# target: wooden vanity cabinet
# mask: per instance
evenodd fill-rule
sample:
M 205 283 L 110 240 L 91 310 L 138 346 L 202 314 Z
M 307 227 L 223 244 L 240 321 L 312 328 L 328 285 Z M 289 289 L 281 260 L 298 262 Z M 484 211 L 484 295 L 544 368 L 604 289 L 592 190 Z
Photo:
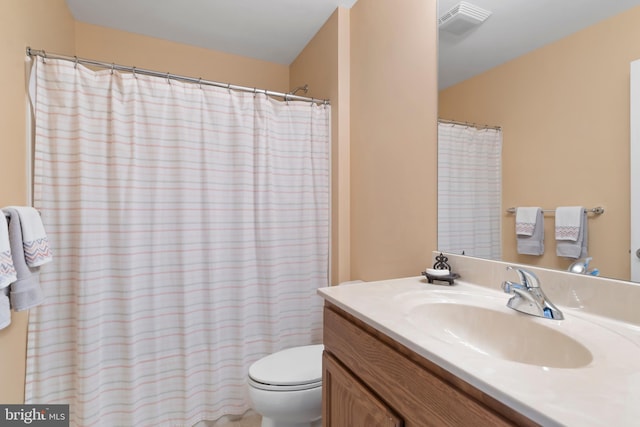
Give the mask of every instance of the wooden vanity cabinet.
M 323 400 L 323 427 L 390 427 L 394 426 L 417 427 L 440 426 L 536 426 L 534 422 L 501 403 L 344 311 L 327 302 L 324 309 Z

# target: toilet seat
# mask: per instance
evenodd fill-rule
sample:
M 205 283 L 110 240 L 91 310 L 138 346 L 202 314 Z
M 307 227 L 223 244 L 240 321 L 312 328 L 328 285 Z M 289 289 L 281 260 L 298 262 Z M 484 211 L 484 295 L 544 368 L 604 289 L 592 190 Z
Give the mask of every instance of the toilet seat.
M 252 387 L 263 390 L 276 391 L 295 391 L 312 389 L 322 386 L 322 353 L 325 347 L 321 344 L 290 348 L 274 353 L 259 360 L 252 364 L 249 370 L 248 382 Z
M 248 382 L 250 386 L 260 390 L 280 392 L 295 391 L 299 391 L 322 387 L 322 380 L 316 382 L 307 384 L 289 385 L 274 385 L 266 384 L 255 381 L 249 377 Z

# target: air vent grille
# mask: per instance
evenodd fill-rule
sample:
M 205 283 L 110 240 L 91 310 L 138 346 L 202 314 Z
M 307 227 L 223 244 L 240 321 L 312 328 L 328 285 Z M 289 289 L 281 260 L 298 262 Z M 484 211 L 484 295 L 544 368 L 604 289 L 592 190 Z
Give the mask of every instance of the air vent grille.
M 465 1 L 462 1 L 454 6 L 439 18 L 439 29 L 456 34 L 462 34 L 470 29 L 479 25 L 487 19 L 493 13 L 491 12 L 469 3 Z

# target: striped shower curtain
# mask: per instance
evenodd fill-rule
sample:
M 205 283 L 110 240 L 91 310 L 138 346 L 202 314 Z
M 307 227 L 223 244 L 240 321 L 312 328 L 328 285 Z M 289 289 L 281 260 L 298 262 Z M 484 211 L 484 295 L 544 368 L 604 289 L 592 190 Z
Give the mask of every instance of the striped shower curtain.
M 490 259 L 501 260 L 501 175 L 502 131 L 494 129 L 484 129 L 447 123 L 438 123 L 438 250 Z
M 48 300 L 30 314 L 25 398 L 27 403 L 70 404 L 72 426 L 190 426 L 202 420 L 244 413 L 249 407 L 245 383 L 249 365 L 260 357 L 283 348 L 321 342 L 321 301 L 315 289 L 328 285 L 329 209 L 329 107 L 305 102 L 280 102 L 266 96 L 109 70 L 94 71 L 69 61 L 48 59 L 35 61 L 30 90 L 35 119 L 34 205 L 40 210 L 56 260 L 42 271 L 41 283 Z

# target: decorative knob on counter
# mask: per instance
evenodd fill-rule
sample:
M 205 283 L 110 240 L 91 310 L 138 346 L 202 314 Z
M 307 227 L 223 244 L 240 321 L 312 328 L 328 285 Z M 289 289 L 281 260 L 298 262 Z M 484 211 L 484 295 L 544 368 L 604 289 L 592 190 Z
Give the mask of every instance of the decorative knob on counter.
M 436 261 L 436 262 L 433 266 L 434 269 L 441 270 L 451 270 L 451 268 L 447 262 L 448 258 L 441 253 L 439 253 L 441 254 L 435 257 Z

